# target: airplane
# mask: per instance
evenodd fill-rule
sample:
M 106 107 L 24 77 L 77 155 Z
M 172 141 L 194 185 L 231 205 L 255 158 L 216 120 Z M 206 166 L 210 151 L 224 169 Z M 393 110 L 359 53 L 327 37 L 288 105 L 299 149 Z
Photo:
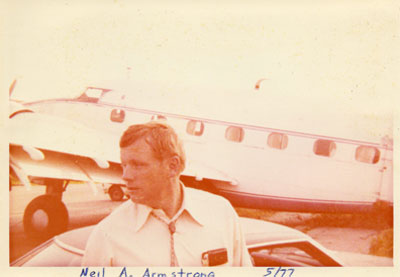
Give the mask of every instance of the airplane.
M 383 137 L 380 143 L 306 133 L 183 115 L 144 109 L 126 105 L 128 96 L 125 92 L 113 89 L 91 86 L 76 98 L 61 98 L 19 103 L 18 108 L 10 113 L 10 172 L 28 186 L 32 178 L 40 179 L 46 187 L 46 194 L 33 199 L 24 211 L 24 227 L 27 234 L 34 236 L 64 231 L 68 223 L 68 212 L 62 201 L 62 195 L 71 180 L 88 182 L 94 188 L 95 183 L 110 184 L 109 193 L 120 199 L 123 191 L 124 183 L 121 178 L 118 142 L 122 133 L 129 125 L 154 120 L 166 120 L 177 132 L 184 142 L 187 158 L 187 166 L 182 175 L 183 182 L 188 186 L 206 190 L 226 197 L 234 206 L 264 209 L 304 212 L 382 213 L 393 219 L 393 140 L 388 137 Z M 40 210 L 45 211 L 49 220 L 44 227 L 35 223 L 35 213 Z

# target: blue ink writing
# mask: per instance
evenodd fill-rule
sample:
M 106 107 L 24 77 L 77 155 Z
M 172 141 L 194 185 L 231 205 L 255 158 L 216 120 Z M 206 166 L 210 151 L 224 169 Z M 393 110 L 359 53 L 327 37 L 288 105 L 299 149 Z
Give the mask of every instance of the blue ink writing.
M 181 267 L 180 271 L 176 272 L 172 272 L 172 276 L 170 277 L 215 277 L 215 273 L 212 271 L 208 273 L 198 272 L 185 272 Z
M 84 268 L 81 273 L 80 276 L 81 277 L 87 276 L 92 277 L 105 277 L 105 268 L 103 268 L 101 272 L 99 271 L 90 271 L 89 273 L 89 268 Z
M 133 275 L 128 275 L 126 268 L 127 267 L 124 267 L 121 272 L 119 276 L 120 277 L 133 277 Z
M 266 274 L 262 275 L 265 277 L 270 276 L 272 273 L 273 275 L 273 277 L 291 277 L 295 270 L 292 268 L 288 268 L 284 269 L 280 267 L 278 268 L 272 267 L 270 267 L 266 269 Z
M 143 277 L 167 277 L 167 275 L 162 273 L 158 273 L 154 272 L 150 274 L 149 268 L 146 268 L 146 270 L 143 275 Z

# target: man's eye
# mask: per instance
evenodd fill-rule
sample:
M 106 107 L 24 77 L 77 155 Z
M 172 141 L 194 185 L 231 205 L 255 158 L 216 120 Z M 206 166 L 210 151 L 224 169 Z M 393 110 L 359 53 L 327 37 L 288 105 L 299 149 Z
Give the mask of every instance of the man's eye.
M 133 162 L 131 163 L 121 164 L 121 166 L 125 169 L 129 167 L 132 168 L 139 168 L 145 166 L 145 164 L 137 163 L 133 163 Z

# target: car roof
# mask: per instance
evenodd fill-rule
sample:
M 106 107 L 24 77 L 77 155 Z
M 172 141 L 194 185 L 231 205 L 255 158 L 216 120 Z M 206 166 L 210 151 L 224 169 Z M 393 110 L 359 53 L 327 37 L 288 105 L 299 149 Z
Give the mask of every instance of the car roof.
M 308 238 L 306 235 L 299 231 L 285 226 L 269 222 L 257 219 L 247 218 L 241 217 L 240 220 L 243 230 L 245 234 L 246 242 L 248 246 L 256 245 L 264 243 L 273 242 L 300 240 L 307 240 Z M 85 227 L 72 230 L 59 235 L 54 238 L 55 242 L 61 247 L 77 253 L 83 254 L 87 241 L 95 225 Z
M 82 254 L 83 255 L 85 247 L 89 237 L 95 226 L 96 225 L 91 225 L 93 226 L 90 226 L 74 229 L 61 234 L 54 237 L 54 241 L 61 247 L 66 249 L 67 250 Z

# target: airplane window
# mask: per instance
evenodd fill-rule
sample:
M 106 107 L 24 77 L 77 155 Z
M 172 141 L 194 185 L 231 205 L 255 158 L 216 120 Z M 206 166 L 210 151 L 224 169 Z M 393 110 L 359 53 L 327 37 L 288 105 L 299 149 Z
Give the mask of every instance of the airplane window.
M 190 120 L 187 124 L 186 132 L 191 135 L 197 136 L 201 136 L 203 134 L 204 128 L 204 124 L 203 122 L 194 120 Z
M 361 146 L 357 147 L 355 155 L 356 160 L 361 162 L 375 164 L 379 161 L 380 157 L 380 152 L 377 148 L 373 147 L 365 146 Z
M 225 138 L 230 141 L 238 142 L 242 142 L 244 137 L 244 132 L 243 128 L 234 126 L 229 126 L 226 130 L 225 134 Z
M 321 156 L 332 157 L 334 154 L 336 149 L 336 145 L 335 142 L 328 140 L 318 139 L 314 144 L 314 148 L 313 150 L 315 154 Z
M 103 89 L 99 88 L 93 88 L 89 87 L 91 88 L 87 88 L 85 92 L 88 97 L 93 98 L 100 98 L 101 94 L 103 93 Z
M 288 139 L 287 135 L 280 133 L 272 133 L 270 134 L 269 134 L 267 142 L 268 146 L 278 149 L 284 149 L 287 147 L 288 143 Z
M 124 121 L 125 117 L 125 111 L 120 109 L 113 109 L 111 112 L 110 116 L 110 120 L 113 122 L 117 122 L 120 123 Z
M 152 122 L 154 120 L 167 120 L 167 118 L 165 116 L 161 115 L 153 115 L 151 118 Z

